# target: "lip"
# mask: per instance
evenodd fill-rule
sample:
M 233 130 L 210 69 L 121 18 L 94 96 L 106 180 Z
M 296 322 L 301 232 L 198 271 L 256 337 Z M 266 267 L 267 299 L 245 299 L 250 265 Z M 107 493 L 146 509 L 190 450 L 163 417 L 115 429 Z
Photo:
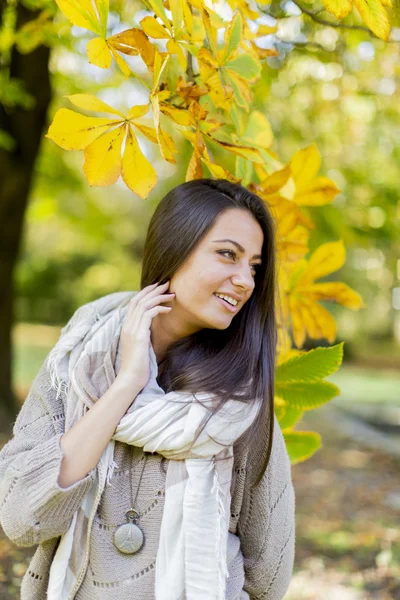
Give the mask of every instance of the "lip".
M 231 297 L 239 302 L 240 302 L 244 299 L 243 296 L 239 296 L 238 294 L 231 292 L 226 292 L 223 291 L 219 292 L 215 292 L 224 295 L 230 296 Z
M 216 299 L 224 308 L 230 312 L 235 313 L 238 307 L 238 305 L 234 306 L 231 305 L 226 302 L 222 299 L 218 297 L 213 294 Z

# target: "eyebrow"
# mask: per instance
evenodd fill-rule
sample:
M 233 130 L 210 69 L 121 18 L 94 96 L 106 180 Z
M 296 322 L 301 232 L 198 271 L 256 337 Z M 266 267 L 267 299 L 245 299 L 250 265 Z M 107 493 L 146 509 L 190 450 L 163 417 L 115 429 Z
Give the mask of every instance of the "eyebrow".
M 235 241 L 230 239 L 223 239 L 219 240 L 215 240 L 212 242 L 229 242 L 236 246 L 243 254 L 245 251 L 245 250 L 242 245 Z M 259 254 L 255 255 L 254 254 L 252 258 L 260 258 L 261 260 L 262 256 Z

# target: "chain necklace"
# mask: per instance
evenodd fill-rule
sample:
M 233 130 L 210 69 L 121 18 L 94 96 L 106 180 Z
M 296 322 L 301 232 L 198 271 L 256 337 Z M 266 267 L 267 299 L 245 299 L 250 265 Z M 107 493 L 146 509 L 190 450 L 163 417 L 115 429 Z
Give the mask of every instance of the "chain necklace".
M 139 513 L 134 507 L 137 497 L 147 457 L 146 452 L 144 456 L 142 469 L 136 493 L 135 499 L 133 501 L 132 484 L 132 464 L 130 470 L 130 483 L 131 507 L 126 513 L 127 523 L 120 525 L 114 533 L 114 543 L 118 550 L 125 554 L 134 554 L 142 547 L 144 540 L 144 536 L 143 532 L 136 522 L 141 515 Z M 131 455 L 133 460 L 134 447 L 131 444 Z

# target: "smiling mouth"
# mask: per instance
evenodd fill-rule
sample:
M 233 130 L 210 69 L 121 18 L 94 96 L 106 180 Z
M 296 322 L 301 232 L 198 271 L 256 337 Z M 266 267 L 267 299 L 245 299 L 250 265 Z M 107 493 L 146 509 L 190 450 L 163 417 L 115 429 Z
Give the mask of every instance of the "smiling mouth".
M 213 294 L 216 298 L 216 300 L 220 302 L 223 306 L 231 312 L 236 312 L 238 305 L 238 304 L 235 306 L 230 304 L 230 303 L 223 299 Z

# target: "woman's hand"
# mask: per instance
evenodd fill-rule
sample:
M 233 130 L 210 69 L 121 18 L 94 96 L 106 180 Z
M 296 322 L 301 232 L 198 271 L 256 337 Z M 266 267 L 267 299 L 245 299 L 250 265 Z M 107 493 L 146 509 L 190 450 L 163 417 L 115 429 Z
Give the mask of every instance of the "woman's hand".
M 174 293 L 164 293 L 170 282 L 168 281 L 161 285 L 157 283 L 146 287 L 138 292 L 130 301 L 125 320 L 121 330 L 122 363 L 118 378 L 132 383 L 136 388 L 141 390 L 147 385 L 150 375 L 150 367 L 149 352 L 152 318 L 161 313 L 170 311 L 172 307 L 160 305 L 161 303 L 171 301 L 174 297 Z

